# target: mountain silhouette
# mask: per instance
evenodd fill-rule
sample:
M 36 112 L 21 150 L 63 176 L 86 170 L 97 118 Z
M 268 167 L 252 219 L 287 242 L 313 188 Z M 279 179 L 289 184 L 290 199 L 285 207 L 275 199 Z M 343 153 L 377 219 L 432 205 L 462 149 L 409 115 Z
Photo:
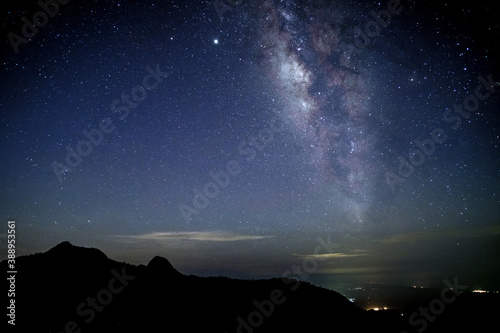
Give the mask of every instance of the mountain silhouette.
M 375 312 L 362 310 L 336 292 L 292 279 L 241 280 L 222 277 L 200 277 L 183 274 L 176 270 L 167 259 L 157 256 L 146 265 L 132 265 L 112 260 L 99 250 L 74 246 L 68 242 L 63 242 L 46 252 L 16 258 L 16 331 L 23 332 L 83 333 L 88 332 L 218 332 L 222 333 L 301 332 L 400 332 L 408 322 L 396 311 Z M 446 331 L 446 322 L 442 321 L 439 326 L 441 332 Z M 0 264 L 3 270 L 7 271 L 7 260 Z M 452 315 L 448 315 L 450 322 L 457 319 Z
M 170 279 L 178 278 L 183 275 L 177 271 L 167 259 L 159 256 L 155 256 L 148 264 L 147 267 L 160 278 L 172 278 Z

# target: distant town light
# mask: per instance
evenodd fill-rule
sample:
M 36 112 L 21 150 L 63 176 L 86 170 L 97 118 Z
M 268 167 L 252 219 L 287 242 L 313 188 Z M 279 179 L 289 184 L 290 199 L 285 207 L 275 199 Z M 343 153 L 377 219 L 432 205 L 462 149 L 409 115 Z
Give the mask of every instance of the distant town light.
M 388 307 L 377 307 L 369 309 L 370 310 L 377 311 L 388 310 Z
M 472 291 L 474 293 L 487 293 L 487 291 L 485 290 L 477 289 Z

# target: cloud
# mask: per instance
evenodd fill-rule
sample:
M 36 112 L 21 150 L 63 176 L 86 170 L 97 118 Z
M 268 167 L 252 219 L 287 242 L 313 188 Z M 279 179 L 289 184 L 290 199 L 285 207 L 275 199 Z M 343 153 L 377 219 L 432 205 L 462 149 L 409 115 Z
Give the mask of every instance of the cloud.
M 412 233 L 403 233 L 394 235 L 384 239 L 380 240 L 380 244 L 393 244 L 405 242 L 430 241 L 440 239 L 440 240 L 448 238 L 470 238 L 477 237 L 496 236 L 500 235 L 500 225 L 492 225 L 493 226 L 463 228 L 459 229 L 447 229 L 440 231 L 436 231 Z
M 344 258 L 357 257 L 369 255 L 367 253 L 363 253 L 359 252 L 359 253 L 348 254 L 344 253 L 337 253 L 317 254 L 299 255 L 297 256 L 304 257 L 312 257 L 319 260 L 333 259 L 340 258 Z M 363 250 L 363 252 L 367 252 L 369 250 Z
M 227 242 L 251 240 L 258 240 L 272 237 L 270 236 L 265 236 L 249 235 L 226 232 L 210 232 L 204 231 L 182 232 L 177 231 L 175 232 L 155 232 L 137 235 L 115 235 L 115 238 L 121 239 L 125 241 L 142 240 L 168 241 L 175 240 L 203 241 L 212 242 Z
M 378 267 L 327 267 L 325 268 L 321 268 L 318 272 L 322 274 L 376 274 L 381 273 L 386 271 L 385 269 Z

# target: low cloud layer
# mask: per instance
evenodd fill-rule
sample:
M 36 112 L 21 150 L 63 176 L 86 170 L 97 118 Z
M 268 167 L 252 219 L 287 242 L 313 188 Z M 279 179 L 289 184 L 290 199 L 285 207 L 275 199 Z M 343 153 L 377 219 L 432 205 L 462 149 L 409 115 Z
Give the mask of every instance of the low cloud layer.
M 407 233 L 397 234 L 381 240 L 380 244 L 393 244 L 405 242 L 426 241 L 441 240 L 449 238 L 470 238 L 492 236 L 496 236 L 500 235 L 500 225 L 491 225 L 493 226 L 475 227 L 456 229 L 448 229 L 441 231 L 422 232 L 414 233 Z
M 228 242 L 252 240 L 259 240 L 272 237 L 270 236 L 241 234 L 228 232 L 218 231 L 211 232 L 205 231 L 181 232 L 154 232 L 145 234 L 133 235 L 116 235 L 115 237 L 118 239 L 131 241 L 136 240 L 149 240 L 160 241 L 183 240 L 196 241 L 219 242 Z
M 342 253 L 338 252 L 340 253 L 333 253 L 319 254 L 301 255 L 298 256 L 302 257 L 312 257 L 318 260 L 334 259 L 339 258 L 347 258 L 365 256 L 368 254 L 366 253 L 356 253 L 350 254 L 346 253 Z

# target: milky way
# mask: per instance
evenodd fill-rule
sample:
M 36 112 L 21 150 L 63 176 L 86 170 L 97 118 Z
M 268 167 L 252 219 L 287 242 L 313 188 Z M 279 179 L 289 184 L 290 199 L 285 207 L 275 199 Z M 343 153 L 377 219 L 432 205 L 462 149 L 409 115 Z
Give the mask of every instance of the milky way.
M 342 40 L 341 29 L 337 28 L 335 22 L 340 20 L 335 10 L 296 8 L 291 1 L 277 5 L 270 1 L 264 1 L 261 6 L 261 15 L 262 38 L 259 45 L 266 57 L 269 77 L 278 88 L 286 105 L 284 109 L 278 111 L 279 116 L 287 122 L 294 132 L 294 137 L 306 147 L 310 162 L 317 170 L 315 181 L 335 187 L 339 187 L 346 195 L 346 202 L 354 214 L 356 222 L 362 221 L 362 215 L 370 196 L 370 189 L 377 166 L 367 160 L 373 152 L 373 144 L 369 134 L 366 120 L 369 116 L 369 104 L 365 79 L 351 62 L 350 57 L 339 50 L 339 45 Z M 310 18 L 306 21 L 298 19 L 297 11 L 306 12 Z

